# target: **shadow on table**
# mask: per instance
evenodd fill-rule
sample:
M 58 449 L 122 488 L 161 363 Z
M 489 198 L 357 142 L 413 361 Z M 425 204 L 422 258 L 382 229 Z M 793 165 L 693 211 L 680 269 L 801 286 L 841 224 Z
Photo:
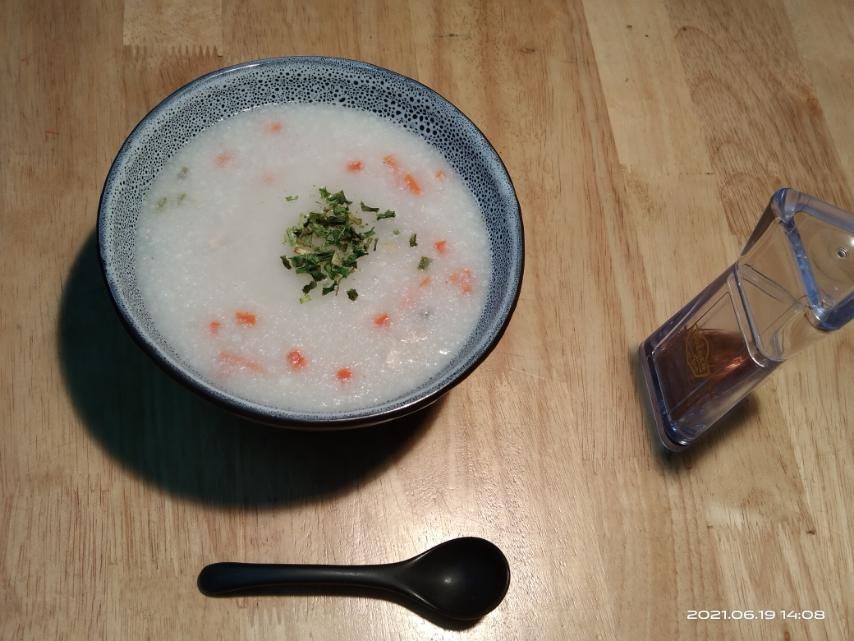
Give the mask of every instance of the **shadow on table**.
M 374 588 L 364 587 L 353 587 L 323 586 L 322 588 L 298 587 L 273 587 L 242 591 L 239 596 L 260 597 L 289 596 L 298 598 L 313 597 L 351 597 L 384 600 L 405 608 L 437 626 L 448 630 L 463 631 L 473 627 L 484 619 L 468 620 L 458 620 L 445 617 L 426 607 L 392 592 Z M 237 598 L 237 595 L 218 595 L 210 598 L 221 599 Z
M 416 414 L 373 428 L 328 432 L 303 432 L 263 427 L 233 415 L 190 392 L 160 369 L 130 338 L 113 307 L 100 270 L 95 234 L 87 239 L 64 286 L 59 322 L 59 354 L 66 388 L 85 425 L 106 450 L 129 469 L 167 491 L 197 501 L 224 506 L 274 506 L 339 492 L 378 473 L 406 452 L 430 424 L 441 401 Z
M 660 443 L 655 422 L 647 397 L 647 391 L 640 365 L 640 357 L 635 349 L 630 349 L 628 361 L 633 373 L 636 391 L 642 402 L 644 423 L 651 447 L 659 464 L 663 467 L 675 470 L 699 456 L 703 456 L 714 450 L 718 445 L 758 413 L 759 405 L 755 398 L 749 395 L 741 402 L 684 452 L 671 452 Z

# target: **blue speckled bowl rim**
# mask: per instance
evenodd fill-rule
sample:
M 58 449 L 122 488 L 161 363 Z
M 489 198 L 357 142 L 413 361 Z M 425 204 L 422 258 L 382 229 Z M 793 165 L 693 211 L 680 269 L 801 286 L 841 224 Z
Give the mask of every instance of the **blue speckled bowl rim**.
M 363 61 L 324 56 L 289 56 L 248 61 L 222 68 L 200 76 L 174 91 L 147 113 L 128 135 L 113 162 L 105 180 L 99 203 L 97 230 L 101 270 L 119 318 L 134 341 L 168 374 L 201 396 L 235 414 L 256 422 L 278 427 L 315 430 L 366 427 L 403 417 L 430 405 L 467 377 L 481 364 L 497 345 L 507 328 L 518 303 L 524 270 L 524 230 L 518 198 L 511 178 L 498 153 L 477 125 L 452 103 L 426 85 L 404 75 Z M 502 300 L 498 314 L 503 316 L 491 339 L 465 368 L 446 380 L 431 392 L 417 395 L 406 402 L 385 410 L 370 407 L 337 412 L 340 416 L 308 415 L 259 404 L 225 392 L 189 372 L 175 362 L 144 336 L 124 302 L 106 256 L 106 203 L 116 175 L 124 163 L 126 154 L 139 136 L 155 118 L 175 100 L 193 91 L 198 85 L 228 74 L 260 66 L 299 64 L 343 64 L 373 73 L 386 74 L 415 85 L 445 104 L 480 136 L 485 145 L 485 150 L 502 174 L 498 178 L 509 186 L 515 208 L 515 227 L 509 228 L 518 254 L 507 282 L 514 288 L 509 303 L 506 295 Z

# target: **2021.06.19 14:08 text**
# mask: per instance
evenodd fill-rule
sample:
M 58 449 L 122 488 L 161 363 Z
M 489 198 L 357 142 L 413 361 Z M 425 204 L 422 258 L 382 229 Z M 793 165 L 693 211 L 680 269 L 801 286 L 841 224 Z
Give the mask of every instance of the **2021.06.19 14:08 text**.
M 823 610 L 788 610 L 783 609 L 779 610 L 687 610 L 687 620 L 772 620 L 776 619 L 787 620 L 823 620 L 827 617 Z

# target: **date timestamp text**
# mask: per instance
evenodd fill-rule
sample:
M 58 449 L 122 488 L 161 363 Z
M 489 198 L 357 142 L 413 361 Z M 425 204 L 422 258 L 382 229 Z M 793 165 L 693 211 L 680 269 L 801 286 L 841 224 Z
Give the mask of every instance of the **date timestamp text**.
M 826 614 L 824 610 L 788 610 L 784 609 L 746 610 L 704 610 L 688 609 L 687 614 L 687 620 L 742 620 L 747 621 L 776 620 L 796 620 L 805 621 L 826 619 Z

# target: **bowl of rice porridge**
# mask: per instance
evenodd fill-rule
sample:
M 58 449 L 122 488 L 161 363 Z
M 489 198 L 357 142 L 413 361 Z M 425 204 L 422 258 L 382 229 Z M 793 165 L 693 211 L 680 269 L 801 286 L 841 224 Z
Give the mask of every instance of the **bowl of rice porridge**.
M 512 181 L 496 152 L 475 125 L 448 101 L 415 80 L 369 64 L 336 58 L 298 57 L 250 62 L 210 73 L 184 86 L 155 107 L 127 137 L 107 176 L 99 207 L 98 234 L 101 264 L 114 304 L 131 335 L 164 369 L 195 391 L 245 417 L 275 425 L 308 428 L 358 427 L 391 420 L 426 406 L 461 381 L 493 350 L 508 324 L 519 295 L 525 254 L 521 216 Z

